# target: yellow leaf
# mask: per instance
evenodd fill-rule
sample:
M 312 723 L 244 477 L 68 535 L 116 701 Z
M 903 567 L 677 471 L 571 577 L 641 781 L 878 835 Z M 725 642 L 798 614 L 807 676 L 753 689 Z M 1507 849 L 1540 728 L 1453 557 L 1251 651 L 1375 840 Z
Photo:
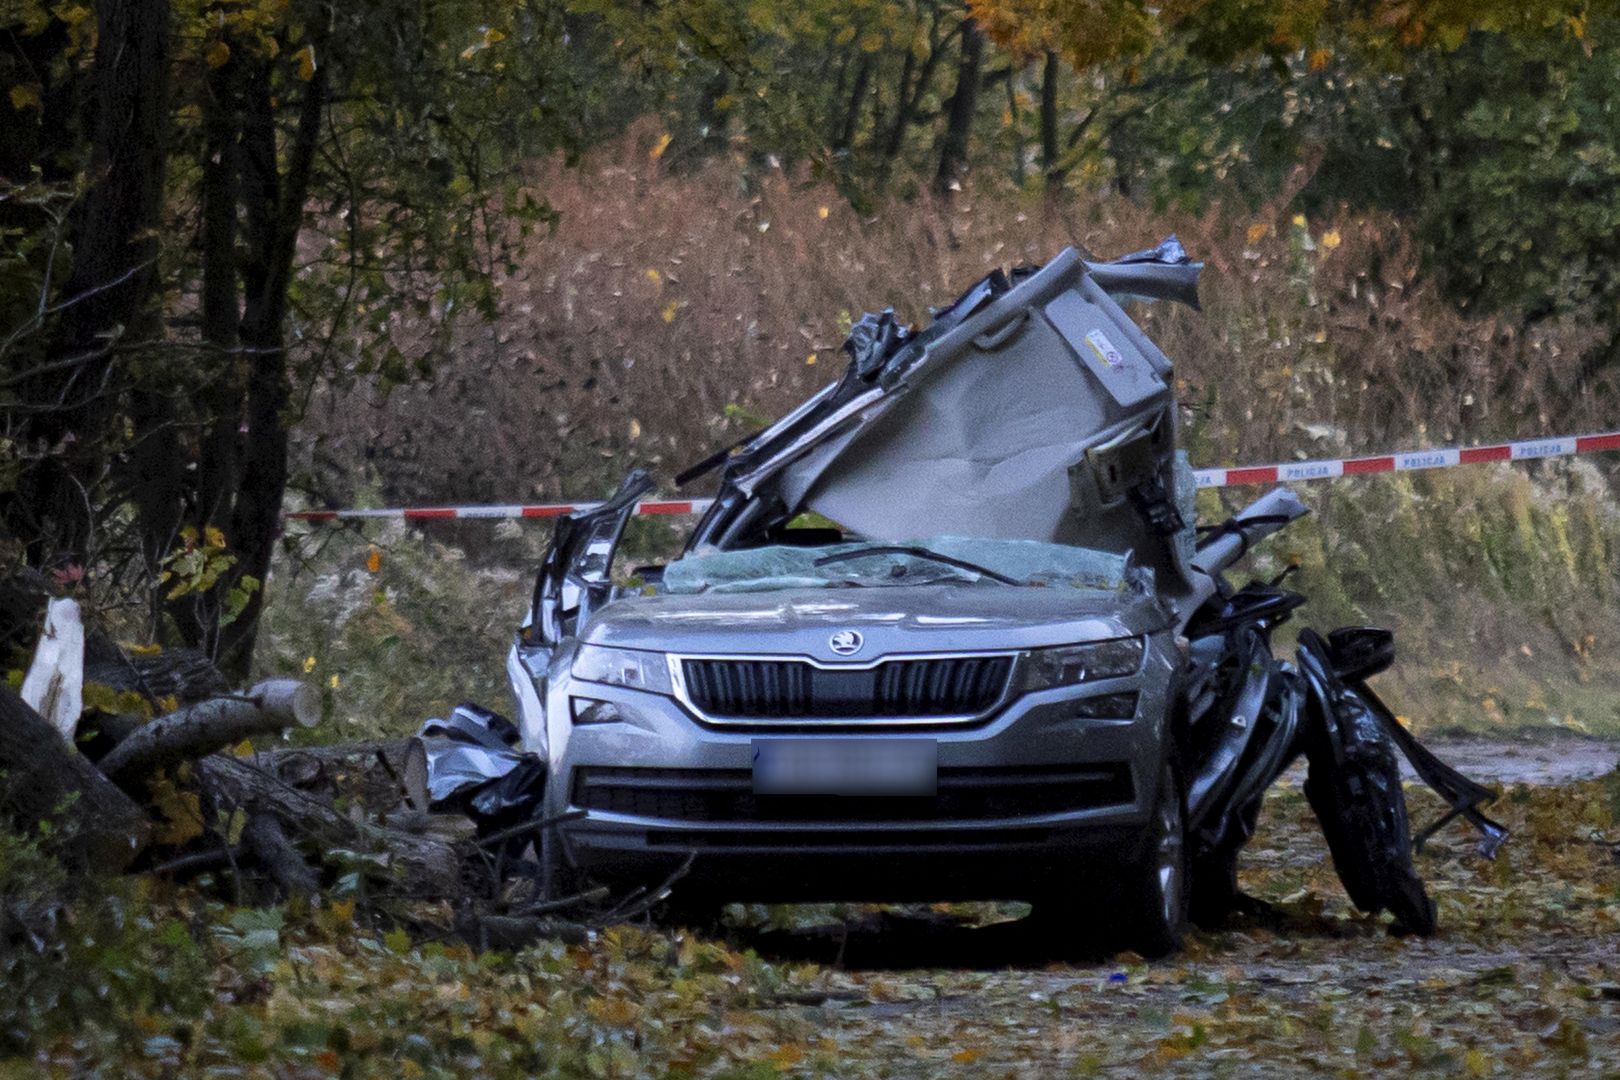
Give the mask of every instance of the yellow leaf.
M 657 160 L 661 157 L 668 147 L 672 139 L 672 135 L 666 132 L 661 135 L 658 140 L 649 152 L 649 158 L 653 160 Z
M 377 547 L 373 546 L 369 550 L 366 562 L 366 567 L 369 573 L 374 575 L 380 572 L 382 561 L 381 551 Z
M 662 276 L 656 268 L 648 268 L 645 272 L 647 279 L 657 285 L 662 283 Z
M 502 30 L 491 27 L 485 30 L 483 36 L 483 45 L 487 47 L 497 43 L 505 39 L 506 35 Z
M 162 819 L 154 837 L 159 843 L 171 845 L 183 844 L 203 834 L 200 802 L 196 793 L 179 789 L 171 779 L 161 774 L 148 781 L 148 801 Z
M 162 646 L 158 644 L 137 644 L 121 642 L 118 644 L 122 650 L 131 655 L 140 656 L 154 656 L 162 653 Z
M 817 361 L 816 354 L 812 353 L 807 356 L 805 362 L 807 366 L 814 366 Z
M 334 673 L 330 677 L 328 681 L 329 688 L 334 691 L 340 688 L 340 676 Z
M 1270 224 L 1257 223 L 1250 226 L 1247 231 L 1246 236 L 1247 243 L 1252 246 L 1258 243 L 1268 235 L 1271 229 Z
M 231 53 L 229 45 L 222 41 L 213 41 L 206 51 L 204 58 L 208 68 L 215 69 L 222 67 L 229 60 Z
M 293 56 L 297 64 L 296 73 L 299 80 L 307 82 L 311 80 L 317 69 L 317 65 L 313 44 L 307 44 Z
M 630 421 L 628 435 L 631 440 L 636 440 L 640 438 L 642 433 L 641 425 L 637 419 L 633 418 Z
M 234 845 L 239 843 L 247 822 L 247 813 L 238 808 L 231 811 L 225 818 L 223 831 L 228 843 Z
M 666 323 L 672 323 L 675 319 L 681 305 L 678 301 L 671 301 L 662 309 L 661 316 L 662 320 Z
M 20 112 L 26 108 L 31 108 L 42 111 L 42 103 L 38 86 L 31 84 L 19 84 L 10 88 L 9 97 L 13 111 Z
M 1292 224 L 1297 228 L 1305 228 L 1307 225 L 1307 220 L 1304 214 L 1296 214 L 1292 219 Z
M 314 656 L 308 656 L 304 662 L 302 671 L 306 674 L 313 672 L 318 662 Z
M 204 536 L 204 541 L 206 546 L 218 548 L 223 548 L 227 545 L 223 532 L 218 528 L 213 526 L 209 526 L 205 529 Z
M 818 217 L 823 220 L 828 219 L 830 208 L 824 205 L 818 208 Z
M 1319 243 L 1321 247 L 1326 250 L 1332 250 L 1337 248 L 1342 243 L 1342 237 L 1338 230 L 1334 229 L 1330 229 L 1321 236 Z
M 250 739 L 244 739 L 230 750 L 234 756 L 241 758 L 247 758 L 252 756 L 254 752 L 254 748 Z

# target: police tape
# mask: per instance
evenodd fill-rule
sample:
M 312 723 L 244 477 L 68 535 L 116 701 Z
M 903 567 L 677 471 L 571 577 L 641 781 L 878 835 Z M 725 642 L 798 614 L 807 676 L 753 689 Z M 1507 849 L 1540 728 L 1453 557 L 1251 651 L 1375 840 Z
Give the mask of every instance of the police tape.
M 1471 447 L 1418 450 L 1357 458 L 1311 460 L 1264 465 L 1194 470 L 1195 483 L 1201 489 L 1316 481 L 1351 476 L 1436 469 L 1493 462 L 1540 460 L 1620 450 L 1620 431 L 1558 437 Z M 440 520 L 537 519 L 557 517 L 596 508 L 601 502 L 474 505 L 393 508 L 304 510 L 287 513 L 286 519 L 310 522 L 386 519 L 414 521 Z M 637 503 L 636 515 L 690 515 L 707 511 L 712 499 L 652 499 Z

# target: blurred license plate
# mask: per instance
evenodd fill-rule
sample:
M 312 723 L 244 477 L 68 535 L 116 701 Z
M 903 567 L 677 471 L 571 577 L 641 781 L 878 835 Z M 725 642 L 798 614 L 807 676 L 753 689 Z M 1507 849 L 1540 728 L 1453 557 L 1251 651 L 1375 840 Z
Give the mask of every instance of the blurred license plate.
M 931 739 L 774 739 L 753 741 L 753 790 L 759 794 L 796 795 L 934 795 L 937 789 L 937 743 Z

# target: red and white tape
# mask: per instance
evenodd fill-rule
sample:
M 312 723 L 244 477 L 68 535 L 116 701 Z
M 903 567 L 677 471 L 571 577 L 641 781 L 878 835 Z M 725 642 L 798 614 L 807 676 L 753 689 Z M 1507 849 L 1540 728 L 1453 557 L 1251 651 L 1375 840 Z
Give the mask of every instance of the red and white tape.
M 1620 450 L 1620 431 L 1548 438 L 1475 447 L 1431 449 L 1345 459 L 1325 459 L 1252 466 L 1195 470 L 1194 476 L 1199 489 L 1323 480 L 1356 475 L 1424 470 L 1492 462 L 1546 459 Z M 314 522 L 399 518 L 410 521 L 457 519 L 522 519 L 555 517 L 599 507 L 599 502 L 307 510 L 286 514 L 287 519 Z M 637 515 L 689 515 L 703 512 L 713 503 L 710 499 L 668 500 L 644 500 L 635 507 Z

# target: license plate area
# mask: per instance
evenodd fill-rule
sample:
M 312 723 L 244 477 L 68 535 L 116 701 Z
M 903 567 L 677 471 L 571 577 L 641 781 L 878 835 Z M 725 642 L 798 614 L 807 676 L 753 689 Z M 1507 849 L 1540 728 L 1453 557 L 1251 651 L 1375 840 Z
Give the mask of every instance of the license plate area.
M 761 795 L 869 796 L 874 795 L 918 796 L 936 795 L 938 780 L 938 748 L 935 740 L 866 738 L 856 739 L 818 738 L 790 739 L 754 739 L 752 745 L 752 776 L 754 793 Z

